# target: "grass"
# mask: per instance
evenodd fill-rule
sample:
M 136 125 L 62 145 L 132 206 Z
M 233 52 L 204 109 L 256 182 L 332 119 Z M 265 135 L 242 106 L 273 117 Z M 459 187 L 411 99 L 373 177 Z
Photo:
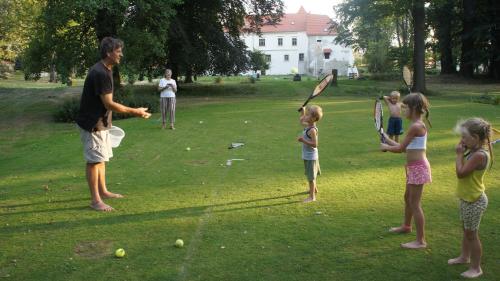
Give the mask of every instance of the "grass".
M 179 92 L 176 131 L 160 131 L 157 113 L 150 120 L 130 119 L 113 122 L 127 132 L 126 136 L 106 170 L 109 190 L 126 194 L 126 199 L 107 201 L 118 210 L 107 214 L 90 211 L 79 135 L 74 124 L 51 123 L 51 116 L 64 97 L 79 95 L 81 88 L 52 86 L 40 82 L 0 81 L 0 276 L 8 280 L 322 280 L 458 280 L 464 266 L 447 267 L 446 260 L 459 254 L 461 234 L 454 188 L 454 147 L 458 139 L 451 130 L 458 118 L 482 115 L 500 128 L 500 107 L 469 102 L 470 97 L 487 92 L 497 95 L 500 91 L 499 85 L 463 85 L 430 84 L 435 93 L 431 98 L 433 127 L 430 132 L 428 154 L 433 170 L 434 183 L 425 188 L 423 203 L 427 221 L 428 249 L 421 251 L 404 251 L 398 245 L 413 239 L 414 235 L 391 235 L 386 230 L 402 221 L 404 170 L 404 156 L 378 152 L 377 137 L 371 121 L 371 110 L 374 96 L 399 86 L 398 82 L 381 82 L 341 80 L 338 88 L 331 88 L 315 101 L 324 108 L 325 116 L 319 124 L 321 168 L 323 173 L 318 180 L 319 195 L 317 203 L 305 205 L 299 202 L 306 197 L 306 185 L 297 137 L 300 132 L 297 109 L 315 84 L 314 79 L 293 83 L 289 80 L 268 78 L 254 84 L 235 79 L 216 85 L 209 78 L 194 85 L 185 85 Z M 484 280 L 496 280 L 500 274 L 500 246 L 498 242 L 500 218 L 500 167 L 495 164 L 486 179 L 490 201 L 481 228 Z M 113 258 L 112 252 L 117 248 L 124 248 L 128 254 L 122 259 Z M 245 147 L 231 150 L 226 148 L 232 142 L 245 142 Z M 136 86 L 137 94 L 154 89 L 151 85 Z M 184 249 L 172 247 L 177 237 L 185 241 Z M 233 158 L 245 159 L 226 166 L 226 161 Z

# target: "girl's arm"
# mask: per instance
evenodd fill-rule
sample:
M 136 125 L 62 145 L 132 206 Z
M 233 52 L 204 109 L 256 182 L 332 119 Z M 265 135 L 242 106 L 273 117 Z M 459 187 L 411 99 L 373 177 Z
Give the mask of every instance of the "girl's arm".
M 480 170 L 486 168 L 487 157 L 483 153 L 477 152 L 473 153 L 466 163 L 464 165 L 464 153 L 466 149 L 463 143 L 461 142 L 456 145 L 456 155 L 457 153 L 456 162 L 456 172 L 457 178 L 463 178 L 467 176 L 475 170 Z
M 406 148 L 412 140 L 412 139 L 418 135 L 420 135 L 425 134 L 425 130 L 423 126 L 419 124 L 413 124 L 409 129 L 404 139 L 401 143 L 398 143 L 387 138 L 386 139 L 387 144 L 381 144 L 380 150 L 385 151 L 389 151 L 395 153 L 401 153 L 406 151 Z
M 305 140 L 301 135 L 298 139 L 298 141 L 303 143 L 314 148 L 317 148 L 318 144 L 318 141 L 316 129 L 313 129 L 309 130 L 309 136 L 311 139 L 311 141 L 309 141 Z

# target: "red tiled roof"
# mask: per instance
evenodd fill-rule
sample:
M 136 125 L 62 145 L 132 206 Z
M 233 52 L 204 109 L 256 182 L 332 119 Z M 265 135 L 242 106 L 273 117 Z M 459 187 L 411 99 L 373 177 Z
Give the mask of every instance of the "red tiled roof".
M 328 16 L 315 14 L 307 13 L 303 7 L 301 6 L 298 12 L 294 14 L 284 14 L 280 22 L 274 26 L 272 25 L 265 25 L 261 27 L 261 33 L 282 32 L 303 32 L 305 31 L 307 35 L 336 35 L 336 30 L 330 30 L 330 28 L 332 21 Z

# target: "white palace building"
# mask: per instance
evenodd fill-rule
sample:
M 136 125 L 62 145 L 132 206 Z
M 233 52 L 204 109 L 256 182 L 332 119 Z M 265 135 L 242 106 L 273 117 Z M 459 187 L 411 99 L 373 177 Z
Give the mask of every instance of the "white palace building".
M 348 68 L 354 64 L 353 49 L 335 43 L 336 32 L 330 28 L 332 21 L 328 16 L 307 13 L 302 6 L 296 14 L 285 14 L 278 25 L 265 25 L 261 28 L 262 36 L 252 33 L 243 33 L 241 36 L 249 50 L 258 50 L 264 53 L 271 67 L 265 73 L 271 75 L 280 75 L 293 73 L 292 69 L 297 69 L 299 74 L 305 74 L 319 76 L 327 73 L 331 73 L 331 69 L 338 69 L 338 75 L 344 76 L 348 74 Z

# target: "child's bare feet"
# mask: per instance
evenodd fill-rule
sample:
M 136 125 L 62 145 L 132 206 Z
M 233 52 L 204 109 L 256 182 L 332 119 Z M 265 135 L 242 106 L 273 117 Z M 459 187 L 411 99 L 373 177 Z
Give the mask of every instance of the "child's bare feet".
M 412 241 L 414 242 L 410 242 L 401 244 L 402 249 L 403 248 L 410 249 L 422 249 L 427 247 L 427 244 L 424 242 Z
M 303 203 L 307 203 L 316 201 L 316 198 L 310 197 L 309 197 L 305 199 L 304 198 Z
M 476 278 L 482 275 L 483 273 L 481 268 L 479 268 L 479 270 L 474 269 L 470 269 L 462 273 L 461 276 L 465 278 Z
M 120 194 L 116 193 L 108 192 L 104 193 L 100 193 L 100 197 L 105 199 L 112 198 L 124 198 L 124 196 Z
M 389 232 L 396 233 L 410 233 L 412 231 L 411 226 L 402 225 L 398 227 L 391 227 L 389 230 Z
M 470 263 L 470 259 L 465 258 L 461 256 L 459 256 L 459 257 L 451 259 L 448 260 L 448 265 L 465 264 L 466 264 Z
M 102 202 L 93 203 L 89 206 L 93 209 L 97 211 L 101 211 L 106 212 L 112 211 L 115 209 L 110 206 L 101 201 Z

